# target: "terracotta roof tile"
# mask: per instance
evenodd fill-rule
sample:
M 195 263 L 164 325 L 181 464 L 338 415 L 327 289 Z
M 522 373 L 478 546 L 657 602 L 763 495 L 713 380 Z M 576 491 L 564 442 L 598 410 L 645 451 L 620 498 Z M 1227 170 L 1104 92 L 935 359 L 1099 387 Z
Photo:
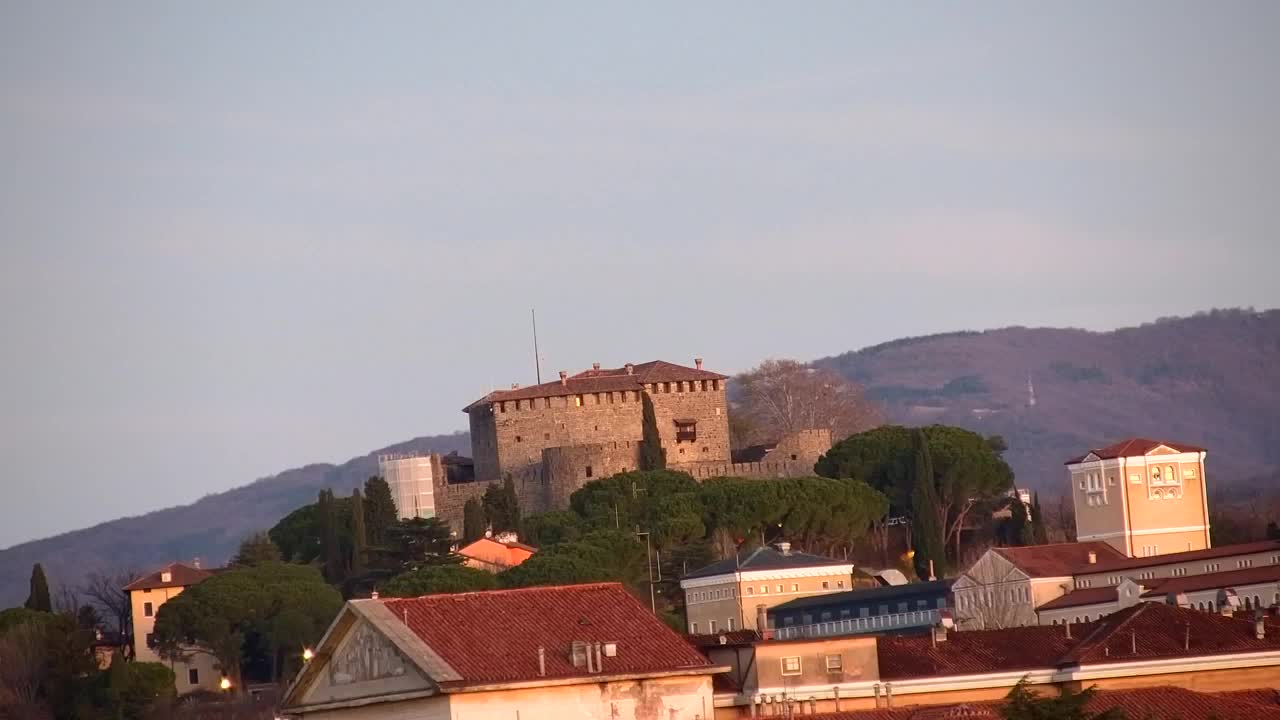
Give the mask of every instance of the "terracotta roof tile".
M 1154 449 L 1161 446 L 1165 446 L 1180 452 L 1206 452 L 1205 448 L 1182 443 L 1155 440 L 1135 437 L 1120 441 L 1101 448 L 1094 449 L 1084 455 L 1072 458 L 1064 463 L 1069 465 L 1081 462 L 1092 453 L 1100 459 L 1109 459 L 1142 456 Z
M 1095 553 L 1098 565 L 1108 562 L 1121 560 L 1126 557 L 1107 543 L 1099 541 L 1064 543 L 1034 546 L 997 548 L 992 549 L 1032 578 L 1066 577 L 1081 572 L 1092 572 L 1094 567 L 1089 564 L 1089 552 Z
M 1143 602 L 1107 616 L 1095 624 L 1089 633 L 1076 635 L 1082 638 L 1072 650 L 1061 657 L 1059 665 L 1111 663 L 1128 661 L 1255 651 L 1273 651 L 1280 648 L 1280 633 L 1272 633 L 1262 639 L 1256 638 L 1253 620 L 1224 617 L 1218 614 L 1197 611 L 1159 603 Z
M 215 574 L 217 570 L 200 569 L 176 562 L 165 566 L 153 572 L 138 578 L 122 589 L 126 592 L 130 591 L 152 589 L 167 587 L 184 587 L 196 585 Z M 168 571 L 171 575 L 170 582 L 164 582 L 161 575 Z
M 1049 610 L 1097 604 L 1116 602 L 1118 597 L 1116 585 L 1107 587 L 1078 589 L 1040 605 L 1036 610 Z
M 1217 588 L 1224 588 L 1261 583 L 1280 581 L 1280 565 L 1271 564 L 1261 566 L 1207 574 L 1186 576 L 1165 579 L 1148 586 L 1143 596 L 1148 597 Z M 1266 598 L 1268 606 L 1273 598 Z
M 1274 551 L 1280 554 L 1280 541 L 1269 540 L 1243 544 L 1220 546 L 1208 549 L 1143 557 L 1131 558 L 1122 555 L 1104 558 L 1100 554 L 1098 564 L 1094 567 L 1080 568 L 1080 574 L 1090 574 L 1120 570 L 1125 570 L 1185 562 L 1191 562 Z
M 594 584 L 423 596 L 418 598 L 379 600 L 463 678 L 461 685 L 517 682 L 624 674 L 640 674 L 684 670 L 706 673 L 713 666 L 701 653 L 663 623 L 618 583 Z M 603 658 L 603 673 L 593 675 L 571 663 L 573 641 L 617 643 L 617 656 Z M 546 676 L 539 676 L 538 647 L 545 648 Z
M 877 638 L 877 650 L 881 679 L 888 680 L 945 675 L 966 675 L 992 672 L 1017 671 L 1054 667 L 1059 658 L 1070 650 L 1083 634 L 1091 630 L 1092 624 L 1077 624 L 1072 626 L 1073 639 L 1067 637 L 1065 628 L 1058 626 L 1033 626 L 994 630 L 972 630 L 949 633 L 946 640 L 934 645 L 929 634 L 885 636 Z
M 643 389 L 645 384 L 664 382 L 700 380 L 724 380 L 727 376 L 704 370 L 682 366 L 663 361 L 652 361 L 633 366 L 633 374 L 628 374 L 624 368 L 589 370 L 569 376 L 564 383 L 558 380 L 521 388 L 492 392 L 467 406 L 465 412 L 478 405 L 496 402 L 600 392 L 607 392 Z
M 771 547 L 759 547 L 744 556 L 721 560 L 688 573 L 683 579 L 703 578 L 743 571 L 773 570 L 807 568 L 818 568 L 832 566 L 851 566 L 853 562 L 823 556 L 795 551 L 784 553 Z

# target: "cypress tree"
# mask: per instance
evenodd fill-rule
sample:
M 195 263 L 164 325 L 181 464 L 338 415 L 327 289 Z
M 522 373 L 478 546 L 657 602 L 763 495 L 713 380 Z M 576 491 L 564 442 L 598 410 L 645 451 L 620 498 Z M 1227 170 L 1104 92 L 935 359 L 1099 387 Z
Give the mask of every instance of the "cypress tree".
M 463 516 L 463 542 L 469 543 L 483 537 L 486 529 L 485 515 L 483 507 L 477 498 L 471 498 L 464 503 Z
M 941 512 L 927 438 L 923 430 L 916 430 L 914 434 L 916 449 L 913 468 L 912 511 L 912 528 L 915 550 L 914 562 L 918 577 L 929 578 L 931 560 L 933 576 L 940 578 L 946 575 L 945 537 L 945 519 L 940 517 Z
M 344 579 L 344 570 L 339 543 L 337 510 L 332 490 L 322 490 L 319 495 L 318 512 L 321 534 L 321 559 L 323 563 L 323 573 L 330 584 L 341 584 Z
M 1033 495 L 1032 507 L 1030 511 L 1031 531 L 1033 543 L 1039 545 L 1048 543 L 1048 532 L 1043 517 L 1038 492 Z
M 28 609 L 45 612 L 52 612 L 51 598 L 47 579 L 41 563 L 34 563 L 30 579 L 30 589 L 29 596 L 24 605 Z
M 388 484 L 382 477 L 372 476 L 365 482 L 364 491 L 365 522 L 368 542 L 373 546 L 384 546 L 387 541 L 387 531 L 398 522 L 399 516 Z
M 642 441 L 639 460 L 640 470 L 647 471 L 664 470 L 666 466 L 666 451 L 662 446 L 655 413 L 651 397 L 648 392 L 643 392 L 642 397 Z
M 365 518 L 365 510 L 362 496 L 360 491 L 357 487 L 352 494 L 351 510 L 352 516 L 352 555 L 350 565 L 352 577 L 359 577 L 364 575 L 367 569 L 367 549 L 368 545 Z
M 506 524 L 501 530 L 508 530 L 514 532 L 519 532 L 521 514 L 520 513 L 519 501 L 514 484 L 514 480 L 509 475 L 505 480 L 503 486 L 503 494 L 507 510 Z

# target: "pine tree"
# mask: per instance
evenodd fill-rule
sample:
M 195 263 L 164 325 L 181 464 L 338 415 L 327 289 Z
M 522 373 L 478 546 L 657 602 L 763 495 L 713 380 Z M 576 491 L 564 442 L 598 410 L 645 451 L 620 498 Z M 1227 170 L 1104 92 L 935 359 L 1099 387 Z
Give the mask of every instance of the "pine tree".
M 352 555 L 350 565 L 352 577 L 362 577 L 367 571 L 367 550 L 368 546 L 366 528 L 364 503 L 359 488 L 353 490 L 351 506 L 352 518 Z
M 469 543 L 483 537 L 486 529 L 485 512 L 478 498 L 471 498 L 464 503 L 463 514 L 463 542 Z
M 52 612 L 52 606 L 48 583 L 43 567 L 39 562 L 33 565 L 30 581 L 30 592 L 24 606 L 28 609 L 45 612 Z
M 278 546 L 274 543 L 266 532 L 256 532 L 242 541 L 235 556 L 231 559 L 231 566 L 254 566 L 268 562 L 278 562 L 282 560 L 282 554 Z
M 364 492 L 365 523 L 368 543 L 373 546 L 383 546 L 387 541 L 387 530 L 400 519 L 388 483 L 382 477 L 374 476 L 365 481 Z
M 941 514 L 931 457 L 925 432 L 919 429 L 913 434 L 916 447 L 913 469 L 913 485 L 911 501 L 912 511 L 912 527 L 915 551 L 914 562 L 918 577 L 925 578 L 932 576 L 939 578 L 946 576 L 945 537 L 945 520 Z
M 662 446 L 655 413 L 651 397 L 648 392 L 643 392 L 642 397 L 642 442 L 640 450 L 639 467 L 640 471 L 649 471 L 664 470 L 666 466 L 666 451 Z

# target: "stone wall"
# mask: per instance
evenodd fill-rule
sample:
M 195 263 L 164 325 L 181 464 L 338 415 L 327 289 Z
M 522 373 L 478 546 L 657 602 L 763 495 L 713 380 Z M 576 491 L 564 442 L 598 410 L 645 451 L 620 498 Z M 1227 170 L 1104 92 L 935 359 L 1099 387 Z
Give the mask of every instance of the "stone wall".
M 441 477 L 437 477 L 433 488 L 436 517 L 449 523 L 451 529 L 461 537 L 463 529 L 464 505 L 470 498 L 481 498 L 491 483 L 480 481 L 476 481 L 464 483 L 449 483 Z

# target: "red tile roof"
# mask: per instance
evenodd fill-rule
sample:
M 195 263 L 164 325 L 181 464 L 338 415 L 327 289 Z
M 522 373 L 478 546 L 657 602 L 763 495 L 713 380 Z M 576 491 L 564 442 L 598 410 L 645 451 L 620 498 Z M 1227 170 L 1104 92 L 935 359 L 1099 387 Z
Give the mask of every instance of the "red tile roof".
M 1084 715 L 1094 716 L 1115 708 L 1120 709 L 1125 717 L 1133 719 L 1157 718 L 1163 720 L 1280 720 L 1280 705 L 1275 704 L 1274 691 L 1262 690 L 1233 693 L 1209 694 L 1172 686 L 1099 691 L 1086 703 Z M 967 704 L 927 706 L 910 706 L 812 715 L 813 720 L 995 720 L 1000 718 L 1001 702 L 986 702 Z
M 951 632 L 946 640 L 934 645 L 929 634 L 882 636 L 877 639 L 877 650 L 881 679 L 888 680 L 945 675 L 966 675 L 996 672 L 1010 672 L 1054 667 L 1059 658 L 1070 650 L 1093 624 L 1072 625 L 1073 639 L 1068 637 L 1063 626 L 1033 626 L 993 630 L 978 630 Z
M 1087 634 L 1076 634 L 1082 639 L 1058 661 L 1060 665 L 1111 663 L 1139 660 L 1276 650 L 1280 648 L 1280 633 L 1270 633 L 1263 639 L 1257 639 L 1253 620 L 1224 617 L 1215 613 L 1202 612 L 1159 603 L 1143 602 L 1105 617 Z
M 1142 456 L 1160 446 L 1168 447 L 1179 452 L 1206 452 L 1205 448 L 1182 443 L 1152 440 L 1145 438 L 1130 438 L 1101 448 L 1093 449 L 1089 453 L 1067 460 L 1064 464 L 1075 464 L 1081 462 L 1091 454 L 1096 456 L 1100 459 L 1109 459 Z
M 1049 610 L 1116 602 L 1118 598 L 1116 585 L 1106 587 L 1073 590 L 1062 596 L 1049 601 L 1039 606 L 1036 610 Z
M 1089 562 L 1089 552 L 1095 553 L 1098 564 L 1125 559 L 1124 555 L 1107 543 L 1099 541 L 1082 542 L 1020 547 L 993 548 L 993 550 L 1031 577 L 1038 578 L 1067 577 L 1080 572 L 1092 572 L 1092 567 Z
M 598 369 L 587 370 L 568 377 L 563 383 L 559 380 L 521 388 L 492 392 L 467 406 L 465 412 L 476 406 L 495 402 L 600 392 L 639 390 L 649 383 L 701 380 L 724 380 L 727 376 L 695 368 L 691 368 L 663 361 L 653 361 L 632 366 L 632 373 L 628 374 L 626 368 Z
M 1269 564 L 1263 566 L 1213 573 L 1164 579 L 1147 586 L 1147 590 L 1142 596 L 1148 597 L 1218 588 L 1224 588 L 1280 581 L 1280 564 Z M 1264 600 L 1269 606 L 1273 598 L 1268 597 Z
M 407 599 L 378 600 L 461 676 L 460 685 L 521 682 L 569 678 L 681 671 L 708 674 L 712 664 L 617 583 L 594 584 L 436 595 Z M 603 657 L 603 673 L 593 674 L 571 663 L 571 650 L 573 641 L 617 643 L 617 657 Z M 538 647 L 545 648 L 546 676 L 539 676 Z
M 218 571 L 201 569 L 175 562 L 137 579 L 122 589 L 126 592 L 140 590 L 154 589 L 168 587 L 185 587 L 200 584 Z M 171 576 L 170 582 L 164 582 L 161 574 L 165 572 L 169 572 Z
M 1275 551 L 1280 554 L 1280 541 L 1268 540 L 1250 543 L 1221 546 L 1208 549 L 1135 558 L 1131 558 L 1121 555 L 1104 557 L 1100 554 L 1097 566 L 1079 568 L 1079 574 L 1090 574 L 1120 570 L 1126 570 L 1186 562 L 1192 562 Z
M 727 631 L 711 634 L 694 634 L 686 635 L 685 639 L 693 646 L 702 649 L 711 649 L 722 646 L 749 645 L 761 640 L 760 634 L 753 629 Z

